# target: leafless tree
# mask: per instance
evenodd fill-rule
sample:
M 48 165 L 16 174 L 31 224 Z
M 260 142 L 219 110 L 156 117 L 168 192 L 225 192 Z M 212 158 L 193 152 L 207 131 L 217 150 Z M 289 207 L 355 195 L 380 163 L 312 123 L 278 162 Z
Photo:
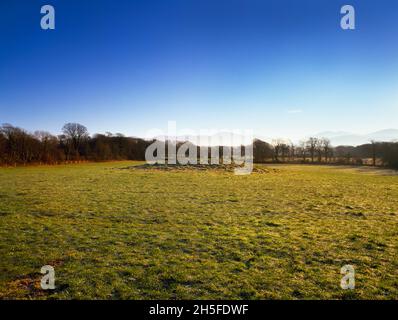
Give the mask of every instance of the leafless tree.
M 322 138 L 321 140 L 322 150 L 323 148 L 323 153 L 325 158 L 325 162 L 328 162 L 328 160 L 331 150 L 331 144 L 330 140 L 326 138 Z
M 284 162 L 286 161 L 286 157 L 290 156 L 289 155 L 289 145 L 286 143 L 282 143 L 281 146 L 281 151 L 282 161 Z
M 279 139 L 275 139 L 272 141 L 272 145 L 274 149 L 274 160 L 277 162 L 279 162 L 279 156 L 282 156 L 283 159 L 284 155 L 285 145 L 285 140 L 281 139 L 277 138 Z
M 289 148 L 289 157 L 291 161 L 294 161 L 296 157 L 296 150 L 297 152 L 295 145 L 291 142 L 290 141 Z
M 40 162 L 48 163 L 52 163 L 57 161 L 58 155 L 58 144 L 59 142 L 57 138 L 46 131 L 35 131 L 34 136 L 40 143 L 40 146 L 38 158 Z
M 306 143 L 307 149 L 309 152 L 311 159 L 312 164 L 314 162 L 315 154 L 317 150 L 318 144 L 318 138 L 310 137 L 307 141 Z
M 68 123 L 63 126 L 62 130 L 64 137 L 65 137 L 68 148 L 69 153 L 68 151 L 67 157 L 69 158 L 72 152 L 74 157 L 75 156 L 79 157 L 80 153 L 80 148 L 83 142 L 89 137 L 87 128 L 84 126 L 80 124 L 76 123 Z
M 306 162 L 307 149 L 306 148 L 306 142 L 304 141 L 300 141 L 299 146 L 299 147 L 295 149 L 298 149 L 297 152 L 301 157 L 303 162 Z

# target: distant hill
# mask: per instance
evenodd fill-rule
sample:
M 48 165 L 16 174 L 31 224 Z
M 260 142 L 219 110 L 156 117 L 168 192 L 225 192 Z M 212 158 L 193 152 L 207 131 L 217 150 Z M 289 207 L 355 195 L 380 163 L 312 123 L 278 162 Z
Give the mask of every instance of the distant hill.
M 336 146 L 343 145 L 350 145 L 355 146 L 368 143 L 372 140 L 388 142 L 393 141 L 398 141 L 398 129 L 387 129 L 361 135 L 357 134 L 354 134 L 346 132 L 334 132 L 332 131 L 322 132 L 315 135 L 317 137 L 323 137 L 327 138 L 331 140 L 332 145 Z
M 197 145 L 202 146 L 200 145 L 207 146 L 215 146 L 219 145 L 228 146 L 236 146 L 248 144 L 252 143 L 253 137 L 247 136 L 240 134 L 225 131 L 221 131 L 216 133 L 212 135 L 195 135 L 177 136 L 175 137 L 163 135 L 154 137 L 158 140 L 162 141 L 171 140 L 175 140 L 179 142 L 183 142 L 188 141 Z
M 328 131 L 320 132 L 310 136 L 321 138 L 329 138 L 333 146 L 356 146 L 369 143 L 373 140 L 381 142 L 381 141 L 386 142 L 398 141 L 398 129 L 387 129 L 365 134 L 355 134 L 344 131 Z M 243 135 L 235 134 L 234 135 L 230 132 L 223 131 L 210 136 L 206 135 L 199 135 L 195 136 L 191 135 L 174 137 L 178 142 L 189 141 L 197 145 L 229 145 L 233 146 L 252 143 L 251 142 L 250 138 Z M 162 135 L 155 138 L 162 141 L 169 139 L 173 140 L 173 137 Z M 258 138 L 269 143 L 274 139 L 270 138 L 257 136 L 254 138 Z M 203 143 L 200 143 L 202 138 Z M 294 141 L 293 142 L 298 143 L 298 141 Z

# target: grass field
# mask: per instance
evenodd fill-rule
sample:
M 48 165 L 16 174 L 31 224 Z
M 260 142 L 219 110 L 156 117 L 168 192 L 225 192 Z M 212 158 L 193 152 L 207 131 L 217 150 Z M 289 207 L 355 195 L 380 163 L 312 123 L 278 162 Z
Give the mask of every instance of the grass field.
M 214 170 L 170 171 L 125 169 L 132 162 L 17 168 L 0 168 L 0 298 L 113 299 L 329 299 L 398 299 L 398 176 L 383 175 L 354 169 L 314 166 L 274 166 L 247 176 L 236 176 L 232 173 Z M 40 268 L 48 263 L 56 268 L 56 291 L 43 291 L 40 287 Z M 340 268 L 346 264 L 354 265 L 356 272 L 356 290 L 340 289 Z

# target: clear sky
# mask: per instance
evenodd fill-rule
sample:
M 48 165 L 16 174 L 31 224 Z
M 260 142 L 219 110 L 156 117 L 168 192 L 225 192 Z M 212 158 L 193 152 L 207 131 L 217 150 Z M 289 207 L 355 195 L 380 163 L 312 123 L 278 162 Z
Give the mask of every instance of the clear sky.
M 108 131 L 143 137 L 151 128 L 167 128 L 167 120 L 176 120 L 178 128 L 205 129 L 252 129 L 259 137 L 274 136 L 295 138 L 321 131 L 346 131 L 361 133 L 398 127 L 398 2 L 394 0 L 183 0 L 95 0 L 0 0 L 0 120 L 30 130 L 42 129 L 57 134 L 65 122 L 78 122 L 86 125 L 91 133 Z M 356 30 L 343 31 L 340 27 L 340 7 L 349 3 L 356 8 Z M 56 30 L 45 31 L 40 29 L 40 7 L 48 3 L 55 7 Z

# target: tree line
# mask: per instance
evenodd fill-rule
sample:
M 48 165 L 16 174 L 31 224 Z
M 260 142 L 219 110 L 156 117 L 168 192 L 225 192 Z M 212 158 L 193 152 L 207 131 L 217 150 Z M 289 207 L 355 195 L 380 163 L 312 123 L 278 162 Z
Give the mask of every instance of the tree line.
M 145 160 L 145 151 L 147 146 L 152 142 L 137 138 L 126 137 L 121 134 L 115 134 L 109 133 L 90 136 L 86 127 L 80 124 L 74 123 L 68 123 L 63 126 L 61 135 L 55 136 L 45 131 L 37 131 L 30 133 L 20 128 L 7 124 L 3 124 L 0 128 L 0 163 L 10 165 L 36 163 L 43 164 L 52 164 L 72 162 L 89 161 L 126 160 Z
M 33 164 L 53 164 L 86 161 L 131 160 L 145 160 L 145 149 L 155 140 L 150 140 L 109 133 L 90 136 L 86 127 L 77 123 L 66 123 L 62 129 L 62 134 L 57 136 L 45 131 L 37 131 L 30 133 L 23 129 L 7 124 L 0 125 L 0 164 L 4 165 Z M 253 150 L 254 162 L 259 163 L 271 162 L 346 164 L 384 166 L 398 168 L 398 142 L 380 142 L 372 141 L 367 144 L 356 146 L 332 146 L 329 139 L 323 138 L 311 137 L 297 144 L 281 139 L 276 139 L 269 143 L 257 139 L 253 140 Z M 222 154 L 222 147 L 220 147 L 220 154 Z
M 398 142 L 383 142 L 371 141 L 367 144 L 356 146 L 341 146 L 333 147 L 329 139 L 325 138 L 310 137 L 296 145 L 288 141 L 281 139 L 273 140 L 270 144 L 260 140 L 254 140 L 254 150 L 253 150 L 255 162 L 261 163 L 270 162 L 281 162 L 304 163 L 361 165 L 382 166 L 394 168 L 398 169 Z

